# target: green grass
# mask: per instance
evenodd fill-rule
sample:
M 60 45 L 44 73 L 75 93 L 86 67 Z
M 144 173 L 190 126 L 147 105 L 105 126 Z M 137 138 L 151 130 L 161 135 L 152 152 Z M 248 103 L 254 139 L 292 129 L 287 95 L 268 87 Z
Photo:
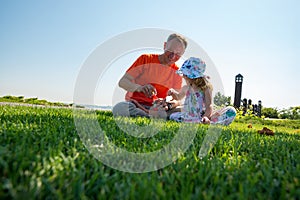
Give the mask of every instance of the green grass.
M 146 173 L 127 173 L 113 169 L 103 164 L 92 156 L 85 147 L 77 134 L 71 109 L 40 108 L 16 106 L 0 106 L 0 199 L 127 199 L 297 199 L 300 195 L 300 147 L 299 121 L 286 120 L 282 122 L 253 119 L 237 119 L 231 126 L 222 128 L 222 133 L 216 144 L 205 158 L 201 159 L 197 156 L 205 136 L 208 125 L 195 125 L 196 136 L 191 146 L 179 159 L 170 165 L 157 171 Z M 97 112 L 97 118 L 102 129 L 106 131 L 108 138 L 118 146 L 136 152 L 149 152 L 159 149 L 171 141 L 180 124 L 173 122 L 165 122 L 161 124 L 161 131 L 156 135 L 150 138 L 137 138 L 124 133 L 118 126 L 110 112 Z M 150 123 L 150 119 L 131 119 L 123 118 L 124 123 L 142 126 Z M 275 136 L 264 136 L 256 132 L 265 125 L 275 131 Z M 254 126 L 251 130 L 246 126 L 250 123 Z
M 73 106 L 73 104 L 68 104 L 57 102 L 50 102 L 46 100 L 42 100 L 37 98 L 38 97 L 30 98 L 24 98 L 24 96 L 17 96 L 19 97 L 13 96 L 8 95 L 6 96 L 0 97 L 0 102 L 14 103 L 25 104 L 31 104 L 38 105 L 51 106 L 68 107 Z

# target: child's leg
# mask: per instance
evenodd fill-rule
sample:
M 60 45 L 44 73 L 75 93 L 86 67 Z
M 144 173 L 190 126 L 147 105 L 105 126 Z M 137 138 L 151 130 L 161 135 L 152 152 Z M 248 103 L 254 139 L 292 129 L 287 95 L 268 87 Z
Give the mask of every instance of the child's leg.
M 228 125 L 234 120 L 236 116 L 236 112 L 235 108 L 231 106 L 228 106 L 213 112 L 211 119 L 211 124 L 215 124 Z
M 170 120 L 173 120 L 179 122 L 183 122 L 184 120 L 184 113 L 182 112 L 176 112 L 172 113 L 169 117 Z

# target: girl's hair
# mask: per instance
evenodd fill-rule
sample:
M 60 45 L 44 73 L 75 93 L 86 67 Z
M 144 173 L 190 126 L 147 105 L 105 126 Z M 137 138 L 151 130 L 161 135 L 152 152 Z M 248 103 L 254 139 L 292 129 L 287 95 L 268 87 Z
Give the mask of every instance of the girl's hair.
M 198 78 L 193 79 L 187 78 L 189 79 L 189 83 L 192 84 L 193 84 L 198 87 L 201 89 L 199 90 L 206 91 L 204 90 L 208 88 L 212 90 L 213 90 L 213 88 L 212 84 L 208 81 L 206 77 L 200 77 Z

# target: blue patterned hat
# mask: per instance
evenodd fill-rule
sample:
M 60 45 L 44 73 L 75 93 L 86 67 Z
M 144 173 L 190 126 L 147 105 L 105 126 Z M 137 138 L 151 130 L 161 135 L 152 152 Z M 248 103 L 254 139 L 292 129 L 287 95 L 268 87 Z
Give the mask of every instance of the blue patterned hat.
M 185 61 L 179 70 L 177 70 L 177 74 L 184 75 L 186 75 L 188 78 L 193 79 L 206 76 L 204 74 L 206 67 L 206 66 L 205 62 L 198 58 L 192 57 L 189 58 L 189 59 Z

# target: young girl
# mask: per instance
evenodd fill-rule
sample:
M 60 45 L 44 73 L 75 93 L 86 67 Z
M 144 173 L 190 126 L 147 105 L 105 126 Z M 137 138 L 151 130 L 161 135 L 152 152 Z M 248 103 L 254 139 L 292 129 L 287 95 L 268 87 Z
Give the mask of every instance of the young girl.
M 182 112 L 176 112 L 170 115 L 170 119 L 179 122 L 191 122 L 209 124 L 216 124 L 229 125 L 234 119 L 236 115 L 236 110 L 231 106 L 229 106 L 217 111 L 213 111 L 212 94 L 213 87 L 204 74 L 206 66 L 205 62 L 198 58 L 192 57 L 185 61 L 177 73 L 182 75 L 185 80 L 187 84 L 183 86 L 179 92 L 173 89 L 168 90 L 168 95 L 173 97 L 173 99 L 179 100 L 186 96 Z

